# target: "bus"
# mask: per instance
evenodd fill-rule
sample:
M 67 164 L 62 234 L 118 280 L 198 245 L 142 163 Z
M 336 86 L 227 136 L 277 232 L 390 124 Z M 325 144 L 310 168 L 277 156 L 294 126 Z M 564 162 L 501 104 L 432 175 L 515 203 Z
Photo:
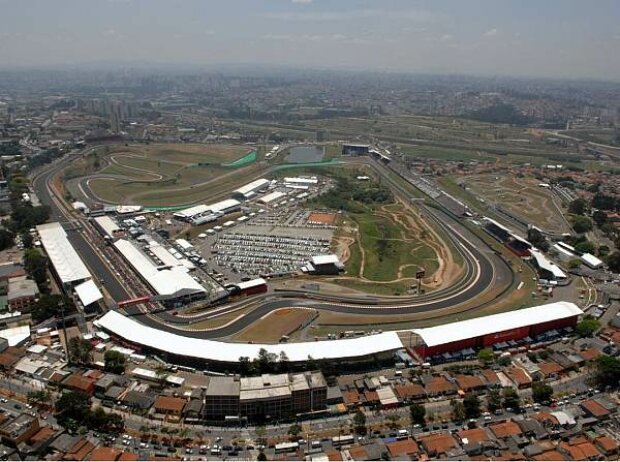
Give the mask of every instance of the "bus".
M 354 443 L 354 436 L 349 434 L 350 435 L 343 435 L 335 437 L 332 437 L 332 444 L 334 447 L 338 447 Z
M 285 443 L 280 443 L 275 445 L 275 453 L 278 454 L 286 453 L 291 452 L 296 452 L 299 447 L 299 443 L 297 442 L 283 442 Z

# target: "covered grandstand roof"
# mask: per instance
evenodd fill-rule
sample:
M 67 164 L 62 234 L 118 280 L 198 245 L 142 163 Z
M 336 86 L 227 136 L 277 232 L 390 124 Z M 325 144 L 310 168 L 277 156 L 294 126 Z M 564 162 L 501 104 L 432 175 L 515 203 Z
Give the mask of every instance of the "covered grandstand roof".
M 243 186 L 235 190 L 232 194 L 236 194 L 246 196 L 249 194 L 259 190 L 266 187 L 271 183 L 268 179 L 261 178 Z
M 556 302 L 544 305 L 461 321 L 428 328 L 412 329 L 412 332 L 420 336 L 426 345 L 430 347 L 473 338 L 495 333 L 567 318 L 583 314 L 582 310 L 574 303 L 566 302 Z
M 83 262 L 69 241 L 66 232 L 58 222 L 55 222 L 36 226 L 39 234 L 41 242 L 56 272 L 62 283 L 69 283 L 88 279 L 92 276 Z
M 193 206 L 189 208 L 177 211 L 173 215 L 179 218 L 189 219 L 195 216 L 200 215 L 206 213 L 210 210 L 209 206 L 203 204 Z
M 99 300 L 103 299 L 103 296 L 93 280 L 89 280 L 76 286 L 75 289 L 77 295 L 81 302 L 85 307 Z
M 210 205 L 207 207 L 213 212 L 225 211 L 229 209 L 236 207 L 240 205 L 239 201 L 235 199 L 226 199 Z
M 312 342 L 271 344 L 225 343 L 220 341 L 191 338 L 146 326 L 115 311 L 110 311 L 96 322 L 98 326 L 130 342 L 177 355 L 221 362 L 234 363 L 238 362 L 240 357 L 257 358 L 260 349 L 279 355 L 283 350 L 291 362 L 307 361 L 309 355 L 315 359 L 329 359 L 361 357 L 383 352 L 390 352 L 404 347 L 396 332 L 388 332 L 355 338 Z
M 551 261 L 541 252 L 530 249 L 530 253 L 535 260 L 538 267 L 549 272 L 556 278 L 565 279 L 567 276 L 556 264 Z
M 105 233 L 111 237 L 113 237 L 115 232 L 122 230 L 117 223 L 113 219 L 108 216 L 101 216 L 99 217 L 95 217 L 94 220 Z
M 121 239 L 113 244 L 123 256 L 128 263 L 133 267 L 158 295 L 169 298 L 182 297 L 180 296 L 206 292 L 206 289 L 188 274 L 185 268 L 177 266 L 170 269 L 158 269 L 157 265 L 132 243 L 126 240 Z

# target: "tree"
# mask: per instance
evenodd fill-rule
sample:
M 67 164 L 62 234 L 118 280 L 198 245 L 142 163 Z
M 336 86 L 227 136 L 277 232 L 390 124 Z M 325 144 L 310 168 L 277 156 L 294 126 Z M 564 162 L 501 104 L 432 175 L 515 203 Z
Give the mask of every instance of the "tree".
M 577 215 L 584 215 L 585 212 L 587 207 L 587 203 L 585 199 L 581 198 L 577 198 L 569 203 L 568 209 L 569 213 Z
M 41 287 L 47 280 L 47 275 L 48 259 L 41 254 L 38 249 L 27 249 L 24 254 L 24 267 L 26 271 L 35 282 Z
M 504 408 L 509 409 L 507 408 L 518 409 L 520 406 L 520 400 L 519 396 L 514 388 L 505 388 L 503 391 L 503 404 Z
M 364 413 L 360 410 L 357 410 L 353 417 L 353 421 L 355 428 L 356 432 L 359 434 L 365 434 L 366 432 L 366 417 Z
M 478 397 L 473 393 L 469 393 L 464 396 L 463 403 L 466 418 L 477 418 L 481 415 L 480 408 L 480 401 Z
M 595 375 L 594 377 L 597 383 L 602 386 L 609 386 L 617 388 L 620 383 L 620 359 L 611 356 L 603 355 L 596 359 Z
M 453 399 L 450 403 L 451 405 L 452 412 L 451 413 L 453 422 L 454 421 L 462 421 L 465 419 L 466 413 L 464 405 L 462 401 Z
M 572 218 L 572 224 L 574 231 L 580 234 L 586 233 L 592 230 L 592 222 L 589 218 L 582 216 L 577 215 Z
M 576 332 L 582 337 L 592 337 L 595 332 L 600 328 L 600 322 L 590 316 L 586 316 L 583 320 L 578 323 L 576 327 Z
M 478 353 L 477 356 L 480 361 L 484 363 L 488 363 L 492 361 L 494 357 L 494 354 L 492 350 L 488 348 L 483 348 L 485 349 L 481 349 Z
M 511 356 L 507 355 L 505 356 L 501 356 L 499 360 L 498 359 L 498 364 L 503 367 L 505 367 L 511 364 L 512 363 L 512 359 Z
M 587 240 L 585 240 L 580 242 L 575 245 L 575 250 L 580 253 L 587 253 L 594 254 L 596 250 L 596 249 L 595 245 L 591 242 Z
M 487 410 L 490 412 L 494 412 L 501 407 L 502 402 L 501 397 L 499 390 L 495 389 L 490 389 L 487 394 Z
M 620 272 L 620 251 L 615 251 L 607 256 L 606 258 L 606 262 L 610 270 L 617 273 Z
M 295 423 L 296 424 L 291 425 L 288 430 L 288 434 L 295 438 L 296 437 L 301 433 L 303 429 L 302 428 L 299 424 Z
M 424 425 L 426 420 L 426 410 L 425 406 L 420 404 L 414 403 L 409 407 L 411 420 L 415 424 Z
M 34 391 L 28 392 L 27 397 L 27 402 L 34 406 L 38 406 L 49 403 L 50 397 L 50 393 L 46 390 L 38 390 Z
M 553 389 L 548 383 L 538 381 L 532 383 L 532 397 L 534 401 L 539 403 L 549 401 L 553 395 Z
M 268 460 L 267 457 L 263 451 L 261 451 L 257 456 L 257 461 L 266 461 Z
M 536 228 L 529 228 L 527 234 L 529 242 L 534 246 L 543 251 L 548 251 L 550 246 L 544 235 Z
M 107 350 L 104 355 L 104 367 L 106 371 L 118 374 L 122 374 L 125 370 L 126 362 L 126 357 L 118 351 L 112 350 Z
M 581 260 L 577 258 L 573 258 L 568 261 L 567 265 L 569 269 L 575 269 L 580 267 L 581 265 Z
M 599 228 L 603 226 L 607 221 L 607 215 L 604 211 L 597 210 L 592 213 L 592 219 L 593 221 Z
M 11 231 L 4 229 L 0 229 L 0 251 L 4 250 L 13 246 L 14 244 L 14 235 Z
M 259 351 L 257 361 L 258 369 L 260 373 L 269 373 L 274 371 L 274 367 L 276 362 L 277 356 L 275 353 L 269 353 L 266 349 L 262 348 Z
M 68 354 L 70 362 L 75 364 L 84 365 L 92 363 L 92 354 L 93 348 L 90 342 L 86 340 L 81 339 L 77 337 L 73 337 L 69 340 L 68 347 Z
M 57 414 L 57 419 L 58 423 L 68 429 L 77 429 L 78 426 L 86 421 L 90 410 L 90 404 L 89 399 L 85 394 L 78 392 L 66 392 L 57 401 L 55 406 Z
M 34 238 L 32 236 L 29 232 L 25 232 L 21 234 L 21 237 L 22 243 L 25 249 L 29 249 L 33 247 Z

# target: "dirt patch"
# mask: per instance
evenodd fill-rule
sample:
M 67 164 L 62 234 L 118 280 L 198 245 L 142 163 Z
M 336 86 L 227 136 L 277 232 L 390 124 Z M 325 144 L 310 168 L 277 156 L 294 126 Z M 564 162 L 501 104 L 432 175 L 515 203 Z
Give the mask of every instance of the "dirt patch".
M 307 220 L 307 224 L 332 225 L 336 222 L 338 216 L 336 213 L 324 212 L 312 212 L 309 216 Z
M 277 342 L 284 336 L 288 336 L 302 327 L 306 325 L 317 316 L 317 311 L 313 309 L 295 308 L 284 308 L 271 313 L 257 321 L 239 334 L 234 339 L 240 341 L 269 342 Z

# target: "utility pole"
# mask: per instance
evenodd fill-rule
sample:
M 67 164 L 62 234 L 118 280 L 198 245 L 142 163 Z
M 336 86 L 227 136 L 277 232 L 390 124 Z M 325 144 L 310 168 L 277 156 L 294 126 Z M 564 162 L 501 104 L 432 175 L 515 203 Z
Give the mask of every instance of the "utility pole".
M 63 334 L 65 341 L 65 345 L 67 361 L 69 363 L 71 362 L 69 344 L 66 327 L 65 311 L 65 307 L 64 298 L 59 301 L 58 306 L 60 310 L 62 321 Z

